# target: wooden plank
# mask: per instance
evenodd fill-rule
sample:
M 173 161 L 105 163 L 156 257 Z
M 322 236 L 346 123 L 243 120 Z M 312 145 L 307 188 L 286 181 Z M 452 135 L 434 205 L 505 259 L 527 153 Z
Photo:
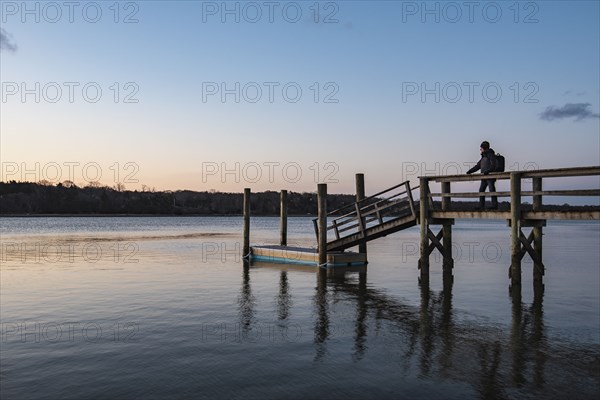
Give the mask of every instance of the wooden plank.
M 355 205 L 358 218 L 359 229 L 362 236 L 365 237 L 365 222 L 362 217 L 360 209 L 358 205 L 358 203 L 355 204 L 357 205 Z
M 489 211 L 475 211 L 477 210 L 469 211 L 457 211 L 453 210 L 449 211 L 433 210 L 430 213 L 432 220 L 433 218 L 438 219 L 506 219 L 510 218 L 510 212 L 506 211 L 491 210 Z
M 555 169 L 543 169 L 527 171 L 518 171 L 522 173 L 522 178 L 529 178 L 540 177 L 544 178 L 549 177 L 564 177 L 600 175 L 600 166 L 587 166 L 585 167 L 557 168 Z M 497 179 L 501 180 L 510 179 L 510 172 L 504 172 L 502 173 L 491 173 L 487 175 L 480 174 L 474 175 L 448 175 L 434 176 L 426 177 L 429 179 L 436 182 L 445 182 L 475 181 L 485 179 Z
M 431 193 L 431 197 L 442 197 L 442 202 L 447 198 L 455 197 L 460 198 L 478 198 L 483 195 L 489 196 L 506 197 L 510 197 L 511 193 L 509 192 L 460 192 L 456 193 Z M 448 182 L 441 182 L 444 183 L 450 183 Z
M 582 190 L 549 190 L 541 191 L 543 190 L 533 191 L 526 191 L 522 192 L 522 196 L 536 196 L 534 197 L 541 196 L 600 196 L 600 189 L 584 189 Z
M 600 189 L 587 189 L 583 190 L 557 190 L 535 191 L 522 191 L 520 196 L 535 196 L 533 197 L 542 196 L 600 196 Z M 468 192 L 446 193 L 431 193 L 431 197 L 441 197 L 442 201 L 448 198 L 454 197 L 459 198 L 477 198 L 481 196 L 485 193 L 486 196 L 509 197 L 511 193 L 508 190 L 503 192 Z M 441 182 L 445 184 L 450 182 Z
M 479 181 L 485 179 L 492 179 L 505 180 L 510 179 L 510 172 L 504 172 L 502 173 L 492 173 L 484 175 L 485 174 L 456 175 L 434 176 L 427 177 L 432 181 L 440 183 L 443 182 L 456 182 Z
M 552 169 L 543 169 L 527 171 L 523 171 L 522 175 L 524 179 L 525 178 L 530 178 L 539 177 L 543 178 L 552 177 L 564 177 L 583 176 L 587 176 L 600 175 L 600 166 L 585 166 L 583 167 L 560 168 Z
M 338 239 L 340 238 L 339 230 L 336 222 L 335 219 L 333 222 L 333 226 L 337 240 Z
M 522 219 L 543 220 L 600 220 L 600 210 L 585 210 L 580 211 L 522 211 Z M 432 218 L 441 219 L 447 218 L 456 219 L 510 219 L 510 212 L 494 210 L 486 211 L 445 211 L 437 210 L 429 212 Z

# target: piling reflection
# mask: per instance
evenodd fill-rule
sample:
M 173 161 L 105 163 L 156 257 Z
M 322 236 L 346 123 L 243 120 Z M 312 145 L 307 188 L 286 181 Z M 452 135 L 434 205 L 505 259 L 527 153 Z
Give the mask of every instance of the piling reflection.
M 419 362 L 421 376 L 428 376 L 431 368 L 431 357 L 434 346 L 434 336 L 433 323 L 434 311 L 430 302 L 431 296 L 431 292 L 429 288 L 429 281 L 425 279 L 419 282 L 421 299 L 419 314 L 419 326 L 418 335 L 421 339 L 420 364 Z
M 427 278 L 418 282 L 420 297 L 419 305 L 411 305 L 399 296 L 390 294 L 385 290 L 369 286 L 366 268 L 362 270 L 302 270 L 315 277 L 315 289 L 312 302 L 314 313 L 312 341 L 314 348 L 314 362 L 337 356 L 327 347 L 335 336 L 336 341 L 352 340 L 352 359 L 355 363 L 363 360 L 372 347 L 381 353 L 381 341 L 385 340 L 385 352 L 389 361 L 417 372 L 418 376 L 425 379 L 456 379 L 471 384 L 483 399 L 508 398 L 507 387 L 528 390 L 533 387 L 543 391 L 547 381 L 545 374 L 548 353 L 543 314 L 543 285 L 535 285 L 533 303 L 524 305 L 521 291 L 513 287 L 507 309 L 511 317 L 509 330 L 470 322 L 457 322 L 453 305 L 453 277 L 444 274 L 442 290 L 432 290 Z M 279 288 L 276 298 L 276 314 L 280 323 L 294 318 L 291 314 L 292 296 L 287 267 L 279 271 Z M 254 319 L 255 300 L 250 287 L 250 270 L 245 266 L 239 303 L 242 328 L 250 329 Z M 352 312 L 340 315 L 333 312 L 341 308 Z M 340 330 L 340 323 L 350 328 Z
M 354 352 L 353 356 L 354 360 L 358 360 L 362 359 L 366 350 L 367 324 L 366 325 L 367 311 L 366 297 L 367 283 L 366 270 L 359 273 L 359 279 L 357 295 L 358 295 L 356 303 L 357 308 L 356 313 L 356 319 L 354 333 Z
M 322 359 L 327 353 L 326 343 L 329 337 L 330 331 L 330 326 L 328 309 L 327 288 L 327 270 L 319 268 L 317 275 L 317 279 L 316 292 L 314 298 L 314 302 L 316 310 L 316 319 L 314 329 L 315 359 L 316 360 Z
M 250 280 L 250 264 L 244 260 L 243 267 L 242 283 L 239 297 L 238 298 L 238 312 L 240 320 L 240 328 L 242 334 L 246 339 L 252 330 L 252 326 L 255 321 L 255 310 L 256 300 L 252 292 Z
M 278 319 L 280 323 L 287 321 L 290 313 L 290 308 L 292 304 L 292 298 L 290 293 L 288 280 L 287 271 L 283 270 L 280 273 L 279 290 L 276 301 L 277 303 L 277 311 Z
M 442 338 L 442 344 L 443 348 L 441 353 L 440 360 L 441 372 L 446 376 L 452 366 L 452 360 L 454 341 L 454 337 L 453 333 L 454 325 L 452 311 L 452 299 L 453 277 L 451 274 L 444 274 L 443 279 L 443 289 L 440 295 L 441 299 L 441 309 L 440 330 Z
M 522 296 L 520 288 L 516 287 L 511 288 L 510 293 L 512 304 L 512 323 L 511 338 L 512 370 L 512 380 L 514 385 L 518 386 L 522 386 L 528 383 L 533 383 L 537 387 L 542 387 L 545 382 L 544 373 L 546 358 L 546 346 L 543 316 L 543 307 L 544 285 L 540 282 L 534 282 L 534 297 L 532 305 L 527 308 L 522 301 Z M 533 364 L 533 371 L 531 371 L 531 382 L 527 381 L 527 364 Z M 529 363 L 528 360 L 533 360 L 533 363 Z

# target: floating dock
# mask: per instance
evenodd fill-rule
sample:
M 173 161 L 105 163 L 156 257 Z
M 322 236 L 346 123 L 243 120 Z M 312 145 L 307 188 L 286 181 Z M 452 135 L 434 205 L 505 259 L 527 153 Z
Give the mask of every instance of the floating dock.
M 334 267 L 361 266 L 367 264 L 367 258 L 366 254 L 346 251 L 341 251 L 327 252 L 327 257 L 325 265 L 319 265 L 319 254 L 316 248 L 274 245 L 264 245 L 262 246 L 251 246 L 250 251 L 250 261 L 306 265 L 318 266 L 330 268 Z

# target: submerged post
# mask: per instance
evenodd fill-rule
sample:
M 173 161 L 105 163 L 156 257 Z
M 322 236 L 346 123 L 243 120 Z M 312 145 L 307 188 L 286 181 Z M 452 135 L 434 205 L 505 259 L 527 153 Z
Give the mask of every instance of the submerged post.
M 512 285 L 521 285 L 521 253 L 520 230 L 521 208 L 521 172 L 511 172 L 510 178 L 511 194 L 511 202 L 510 206 L 511 210 L 511 247 L 512 251 L 511 256 L 510 277 Z
M 356 201 L 358 202 L 362 200 L 366 197 L 365 194 L 365 190 L 364 175 L 363 173 L 360 173 L 356 174 Z M 366 242 L 362 242 L 364 243 L 359 244 L 359 253 L 363 253 L 366 254 L 367 252 L 367 246 Z
M 538 226 L 534 226 L 533 229 L 534 250 L 537 257 L 540 263 L 539 264 L 534 261 L 534 265 L 533 274 L 534 281 L 542 281 L 542 277 L 544 273 L 544 266 L 541 264 L 542 260 L 542 239 L 543 233 L 541 224 Z M 542 195 L 533 195 L 533 211 L 542 211 Z M 534 192 L 542 192 L 542 177 L 533 177 L 532 188 Z
M 250 252 L 250 199 L 251 189 L 245 187 L 244 191 L 243 210 L 243 257 L 246 257 Z
M 317 191 L 318 199 L 318 261 L 320 267 L 327 263 L 327 184 L 318 184 L 318 193 Z
M 420 177 L 420 216 L 420 253 L 419 266 L 421 278 L 428 277 L 429 275 L 429 248 L 428 225 L 429 203 L 428 197 L 429 191 L 429 182 L 427 177 Z
M 287 217 L 288 199 L 288 195 L 287 190 L 282 190 L 280 196 L 280 246 L 287 246 Z

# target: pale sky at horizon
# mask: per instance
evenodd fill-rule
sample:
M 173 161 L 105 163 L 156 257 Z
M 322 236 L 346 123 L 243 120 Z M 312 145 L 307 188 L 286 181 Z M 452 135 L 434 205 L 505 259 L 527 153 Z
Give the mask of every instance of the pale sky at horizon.
M 55 177 L 58 164 L 62 180 L 69 178 L 71 167 L 78 185 L 101 169 L 100 183 L 124 182 L 127 189 L 140 189 L 142 184 L 161 190 L 192 189 L 240 192 L 246 186 L 255 191 L 287 189 L 298 192 L 315 190 L 317 182 L 328 181 L 330 193 L 353 193 L 355 172 L 365 173 L 368 193 L 374 192 L 425 173 L 463 173 L 478 159 L 480 141 L 487 140 L 507 158 L 507 167 L 514 169 L 600 165 L 600 1 L 476 2 L 336 1 L 213 2 L 197 1 L 75 2 L 72 10 L 62 2 L 1 2 L 0 25 L 2 29 L 0 138 L 1 180 Z M 103 92 L 94 103 L 96 88 Z M 229 92 L 222 98 L 223 84 Z M 223 167 L 231 171 L 222 178 Z M 303 95 L 295 98 L 298 87 Z

